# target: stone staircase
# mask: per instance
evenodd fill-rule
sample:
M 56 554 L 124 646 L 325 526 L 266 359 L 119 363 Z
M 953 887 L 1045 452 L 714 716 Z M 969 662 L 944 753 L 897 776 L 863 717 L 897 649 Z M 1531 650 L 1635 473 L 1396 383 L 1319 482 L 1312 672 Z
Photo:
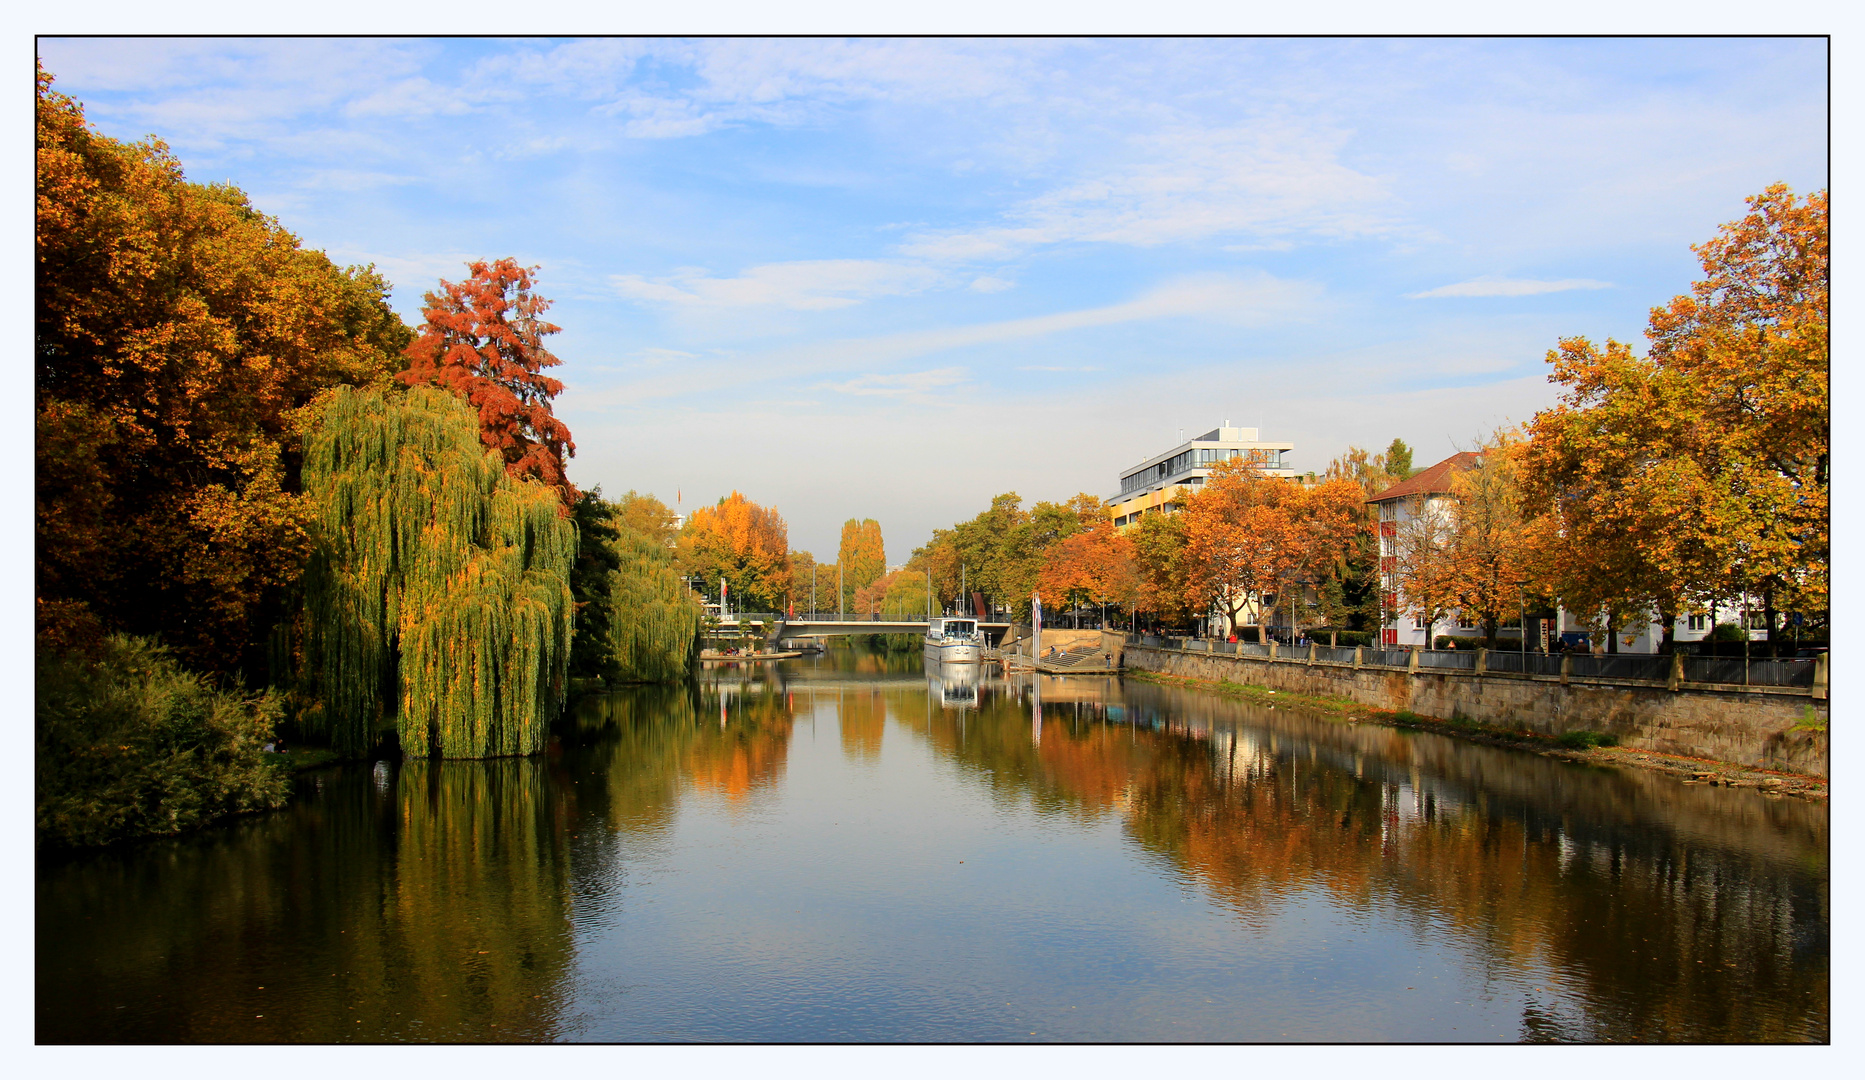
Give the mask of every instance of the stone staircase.
M 1108 663 L 1105 651 L 1097 645 L 1079 645 L 1052 656 L 1041 658 L 1040 669 L 1047 671 L 1108 671 L 1113 669 Z

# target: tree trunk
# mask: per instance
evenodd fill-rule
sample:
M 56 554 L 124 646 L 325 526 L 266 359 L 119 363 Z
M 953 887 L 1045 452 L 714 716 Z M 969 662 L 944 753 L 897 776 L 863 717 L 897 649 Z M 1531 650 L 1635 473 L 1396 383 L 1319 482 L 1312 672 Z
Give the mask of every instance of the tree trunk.
M 1663 654 L 1670 654 L 1676 651 L 1675 631 L 1678 603 L 1677 599 L 1673 596 L 1661 598 L 1657 605 L 1662 634 L 1659 652 Z
M 1616 655 L 1619 651 L 1618 626 L 1616 619 L 1609 615 L 1606 622 L 1607 636 L 1607 653 Z

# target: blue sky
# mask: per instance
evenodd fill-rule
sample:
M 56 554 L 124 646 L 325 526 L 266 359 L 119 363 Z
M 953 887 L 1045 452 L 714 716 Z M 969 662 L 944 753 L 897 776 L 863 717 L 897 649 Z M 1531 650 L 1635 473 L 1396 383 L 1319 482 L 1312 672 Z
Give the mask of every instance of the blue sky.
M 892 560 L 1008 489 L 1031 501 L 1114 491 L 1119 469 L 1227 420 L 1294 443 L 1297 468 L 1318 470 L 1345 447 L 1407 439 L 1426 464 L 1554 401 L 1543 358 L 1561 335 L 1641 339 L 1648 308 L 1687 288 L 1697 269 L 1690 247 L 1742 212 L 1744 198 L 1778 179 L 1804 193 L 1827 183 L 1826 43 L 1809 39 L 1183 40 L 134 40 L 41 38 L 43 62 L 106 134 L 168 140 L 194 180 L 231 180 L 308 243 L 343 263 L 374 262 L 396 284 L 395 306 L 415 324 L 421 294 L 474 258 L 510 255 L 540 267 L 566 388 L 556 407 L 576 435 L 575 482 L 705 504 L 734 489 L 783 512 L 795 546 L 831 559 L 843 519 L 880 520 Z

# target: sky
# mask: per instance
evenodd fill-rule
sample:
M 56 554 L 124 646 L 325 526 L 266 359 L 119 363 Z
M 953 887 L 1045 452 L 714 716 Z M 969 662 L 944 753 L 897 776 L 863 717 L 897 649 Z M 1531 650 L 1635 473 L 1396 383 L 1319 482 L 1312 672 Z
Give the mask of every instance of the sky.
M 1293 465 L 1318 472 L 1351 444 L 1376 449 L 1402 437 L 1425 466 L 1555 402 L 1544 357 L 1566 335 L 1641 342 L 1649 309 L 1688 289 L 1699 268 L 1691 251 L 1771 182 L 1805 193 L 1828 183 L 1827 47 L 1823 39 L 522 39 L 38 39 L 41 60 L 106 135 L 166 140 L 194 181 L 231 181 L 307 244 L 345 265 L 373 263 L 395 284 L 394 307 L 418 325 L 422 293 L 463 276 L 468 259 L 510 256 L 537 267 L 565 389 L 555 407 L 576 437 L 570 479 L 613 496 L 634 489 L 690 510 L 737 490 L 785 516 L 792 546 L 833 560 L 843 520 L 880 521 L 890 563 L 1008 490 L 1031 502 L 1114 492 L 1120 470 L 1225 422 L 1294 444 Z

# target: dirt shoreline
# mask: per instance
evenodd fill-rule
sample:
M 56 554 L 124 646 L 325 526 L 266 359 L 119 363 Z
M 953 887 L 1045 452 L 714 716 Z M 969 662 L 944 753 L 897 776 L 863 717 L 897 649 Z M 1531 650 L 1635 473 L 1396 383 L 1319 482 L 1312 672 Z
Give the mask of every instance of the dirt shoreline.
M 1213 681 L 1159 673 L 1128 670 L 1121 677 L 1167 685 L 1184 686 L 1267 704 L 1283 705 L 1292 703 L 1343 718 L 1349 724 L 1366 723 L 1431 732 L 1478 743 L 1536 753 L 1544 756 L 1595 765 L 1635 768 L 1677 776 L 1681 783 L 1756 789 L 1765 795 L 1798 798 L 1819 802 L 1828 800 L 1828 784 L 1825 778 L 1780 770 L 1752 768 L 1729 762 L 1623 747 L 1572 748 L 1558 745 L 1554 738 L 1522 730 L 1508 730 L 1471 721 L 1451 721 L 1412 713 L 1371 707 L 1343 698 L 1313 697 L 1226 681 Z

